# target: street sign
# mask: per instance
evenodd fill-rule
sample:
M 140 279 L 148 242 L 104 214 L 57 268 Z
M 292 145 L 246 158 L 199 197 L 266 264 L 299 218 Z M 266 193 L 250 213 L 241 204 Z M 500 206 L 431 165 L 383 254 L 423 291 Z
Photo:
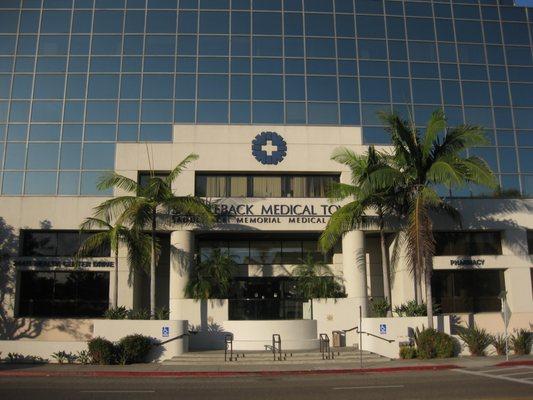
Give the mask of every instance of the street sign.
M 501 299 L 501 315 L 504 322 L 506 329 L 509 325 L 509 322 L 511 318 L 512 313 L 508 305 L 507 299 L 505 297 Z
M 163 326 L 162 329 L 162 337 L 169 337 L 170 333 L 170 327 L 166 326 Z
M 379 328 L 380 334 L 383 334 L 381 335 L 387 334 L 387 325 L 385 324 L 380 324 Z

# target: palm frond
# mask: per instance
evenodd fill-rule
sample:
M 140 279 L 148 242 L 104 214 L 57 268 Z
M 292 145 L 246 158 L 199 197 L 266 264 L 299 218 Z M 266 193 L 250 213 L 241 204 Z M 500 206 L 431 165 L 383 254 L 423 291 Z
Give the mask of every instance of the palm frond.
M 196 154 L 192 153 L 193 154 L 190 154 L 177 165 L 169 174 L 165 179 L 165 182 L 170 186 L 177 176 L 179 176 L 188 165 L 192 162 L 198 159 L 200 157 Z
M 103 249 L 107 247 L 111 240 L 110 231 L 100 231 L 102 232 L 97 232 L 91 235 L 81 244 L 75 256 L 75 259 L 83 258 L 84 257 L 89 257 L 93 253 L 99 250 Z
M 492 189 L 496 188 L 498 184 L 497 179 L 485 160 L 475 156 L 471 156 L 463 159 L 461 161 L 465 168 L 468 181 L 477 184 L 483 185 L 488 187 Z
M 80 225 L 80 230 L 83 231 L 88 231 L 98 229 L 103 229 L 108 230 L 112 229 L 112 225 L 107 222 L 106 220 L 98 218 L 92 217 L 87 217 Z
M 471 147 L 486 144 L 487 140 L 483 132 L 483 128 L 479 126 L 469 125 L 464 124 L 448 130 L 442 142 L 434 145 L 433 159 L 436 160 L 441 156 L 450 155 L 456 155 Z
M 419 140 L 418 133 L 414 127 L 414 123 L 410 123 L 401 119 L 397 114 L 384 112 L 378 112 L 378 116 L 385 125 L 385 130 L 389 132 L 391 136 L 391 140 L 393 145 L 397 160 L 410 160 L 416 165 L 420 165 L 421 153 L 419 146 Z
M 119 188 L 129 193 L 136 193 L 139 187 L 138 183 L 134 180 L 125 176 L 118 174 L 114 172 L 108 172 L 102 176 L 99 180 L 96 187 L 100 190 L 106 190 L 114 188 Z
M 113 220 L 119 217 L 126 209 L 130 208 L 133 204 L 137 203 L 139 198 L 135 196 L 120 196 L 105 201 L 100 204 L 94 208 L 96 218 L 97 217 L 109 221 Z
M 361 227 L 365 210 L 365 206 L 359 202 L 353 201 L 343 206 L 334 213 L 330 218 L 326 226 L 319 239 L 319 245 L 323 252 L 325 253 L 331 250 L 344 234 L 350 231 Z
M 124 229 L 121 233 L 122 238 L 128 249 L 128 264 L 133 271 L 142 271 L 149 272 L 151 248 L 151 236 L 145 233 L 134 229 Z M 156 243 L 156 258 L 160 251 L 160 246 Z
M 343 200 L 350 197 L 355 196 L 359 193 L 355 186 L 347 184 L 334 182 L 330 185 L 327 193 L 328 199 L 332 202 Z
M 174 196 L 167 199 L 162 205 L 165 210 L 175 215 L 194 217 L 193 219 L 197 221 L 199 224 L 210 225 L 216 221 L 216 217 L 211 208 L 204 200 L 196 197 L 190 196 L 176 197 Z
M 134 228 L 139 230 L 148 229 L 153 218 L 154 211 L 156 208 L 156 204 L 152 203 L 149 199 L 145 198 L 137 198 L 136 201 L 131 203 L 128 208 L 124 209 L 124 210 L 120 218 L 125 221 L 129 224 Z
M 464 169 L 459 162 L 458 164 L 456 157 L 440 157 L 432 163 L 427 172 L 427 177 L 428 181 L 434 184 L 442 184 L 448 188 L 465 185 L 466 181 L 464 173 Z
M 406 176 L 405 173 L 398 169 L 387 165 L 383 165 L 383 166 L 371 172 L 368 178 L 369 183 L 374 187 L 379 190 L 384 190 L 398 186 L 404 181 Z
M 446 128 L 446 119 L 444 113 L 442 109 L 437 109 L 432 113 L 430 118 L 426 126 L 425 135 L 423 139 L 422 146 L 422 153 L 424 158 L 427 158 L 430 154 L 435 142 L 437 141 L 438 135 L 441 132 Z

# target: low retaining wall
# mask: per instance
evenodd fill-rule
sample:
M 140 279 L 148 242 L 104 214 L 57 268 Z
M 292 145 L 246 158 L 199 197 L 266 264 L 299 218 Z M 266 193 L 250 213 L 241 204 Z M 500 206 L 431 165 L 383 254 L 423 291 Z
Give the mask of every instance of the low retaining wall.
M 51 355 L 56 352 L 63 351 L 75 354 L 80 351 L 87 350 L 87 343 L 84 341 L 51 341 L 29 340 L 4 340 L 0 342 L 1 358 L 7 358 L 9 353 L 18 353 L 24 356 L 35 356 L 51 362 L 55 362 Z
M 136 334 L 140 334 L 151 337 L 162 343 L 168 341 L 168 342 L 153 349 L 149 357 L 150 361 L 158 361 L 171 358 L 188 351 L 188 322 L 179 320 L 95 320 L 93 337 L 103 337 L 112 341 L 117 341 L 127 335 Z M 183 336 L 180 338 L 176 337 Z
M 399 345 L 403 342 L 408 342 L 413 336 L 417 327 L 420 330 L 427 326 L 427 317 L 394 317 L 390 318 L 363 318 L 362 323 L 362 331 L 378 336 L 374 337 L 370 335 L 362 334 L 362 349 L 377 354 L 393 359 L 399 358 Z M 451 334 L 450 316 L 436 316 L 434 319 L 434 328 L 439 331 Z M 382 339 L 394 340 L 390 343 Z
M 9 353 L 19 353 L 25 356 L 37 356 L 53 362 L 51 355 L 56 352 L 63 351 L 74 353 L 87 349 L 87 340 L 93 337 L 102 337 L 111 341 L 115 342 L 128 335 L 135 334 L 141 334 L 155 339 L 163 344 L 154 348 L 148 357 L 148 361 L 159 361 L 171 358 L 188 351 L 188 322 L 181 320 L 115 320 L 98 319 L 94 320 L 84 320 L 85 325 L 91 325 L 92 336 L 84 335 L 82 340 L 44 340 L 40 337 L 30 339 L 4 340 L 0 341 L 1 358 L 6 358 Z
M 319 344 L 317 332 L 317 321 L 313 320 L 266 320 L 264 321 L 224 321 L 222 324 L 224 331 L 233 334 L 234 342 L 233 344 L 234 350 L 265 350 L 265 348 L 272 345 L 272 334 L 279 334 L 281 338 L 283 350 L 314 350 L 319 348 Z

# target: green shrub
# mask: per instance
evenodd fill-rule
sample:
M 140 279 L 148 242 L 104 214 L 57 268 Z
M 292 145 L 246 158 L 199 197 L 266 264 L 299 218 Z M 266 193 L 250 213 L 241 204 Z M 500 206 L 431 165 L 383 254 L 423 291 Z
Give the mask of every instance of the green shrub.
M 412 317 L 427 316 L 427 308 L 425 303 L 417 304 L 416 300 L 411 300 L 407 302 L 395 307 L 394 312 L 400 317 Z M 433 310 L 434 316 L 442 312 L 439 304 L 433 304 Z
M 139 363 L 144 362 L 149 352 L 153 346 L 153 341 L 151 338 L 138 334 L 124 336 L 119 342 L 117 346 L 118 348 L 119 360 L 121 364 Z
M 144 309 L 140 309 L 134 310 L 136 309 L 131 309 L 127 311 L 127 318 L 131 320 L 149 320 L 150 318 L 150 313 L 148 310 Z
M 162 307 L 160 307 L 156 308 L 155 313 L 155 319 L 158 320 L 168 320 L 169 318 L 169 311 L 168 307 L 164 306 Z
M 61 351 L 59 351 L 52 354 L 51 357 L 56 360 L 59 364 L 69 363 L 69 364 L 73 363 L 76 359 L 76 357 L 73 353 L 69 352 Z
M 525 355 L 530 354 L 532 341 L 533 340 L 533 336 L 531 332 L 524 329 L 516 330 L 515 329 L 515 333 L 510 337 L 510 341 L 515 354 L 518 355 Z
M 76 355 L 76 361 L 81 364 L 90 364 L 91 360 L 91 358 L 89 352 L 86 350 L 80 350 Z
M 114 344 L 110 341 L 100 337 L 91 339 L 88 343 L 88 351 L 93 363 L 103 365 L 107 365 L 114 364 L 116 360 L 116 350 Z
M 505 355 L 506 353 L 506 340 L 505 335 L 499 334 L 497 334 L 492 337 L 492 344 L 496 351 L 497 355 Z
M 30 363 L 34 364 L 41 363 L 46 363 L 50 361 L 47 359 L 43 359 L 42 357 L 38 356 L 28 355 L 24 355 L 20 353 L 16 353 L 10 352 L 7 356 L 6 361 L 7 361 L 11 363 Z
M 104 316 L 104 318 L 109 319 L 118 320 L 122 319 L 126 319 L 128 315 L 128 311 L 124 306 L 121 306 L 117 307 L 112 307 L 105 311 Z
M 467 346 L 472 356 L 484 356 L 486 348 L 493 342 L 493 338 L 484 328 L 479 328 L 474 324 L 467 327 L 459 326 L 457 327 L 458 335 L 464 342 Z
M 415 347 L 408 345 L 402 345 L 401 347 L 400 345 L 400 350 L 399 354 L 401 359 L 412 359 L 417 358 L 417 350 Z
M 371 313 L 372 317 L 386 317 L 387 313 L 390 308 L 390 306 L 389 302 L 385 299 L 379 299 L 377 300 L 373 300 L 371 303 Z
M 414 300 L 412 300 L 397 306 L 394 308 L 394 312 L 400 317 L 409 317 L 426 316 L 427 312 L 425 303 L 416 304 L 418 303 Z
M 417 347 L 417 354 L 418 358 L 426 359 L 435 358 L 446 358 L 453 357 L 455 345 L 452 337 L 442 332 L 439 332 L 434 329 L 425 329 L 420 332 L 417 327 L 416 331 L 415 340 Z

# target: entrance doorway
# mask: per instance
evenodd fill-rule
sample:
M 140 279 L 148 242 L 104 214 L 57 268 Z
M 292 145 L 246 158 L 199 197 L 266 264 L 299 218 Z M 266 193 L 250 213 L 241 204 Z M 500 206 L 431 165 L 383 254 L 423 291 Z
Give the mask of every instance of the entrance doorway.
M 229 320 L 280 320 L 303 319 L 303 305 L 304 301 L 298 297 L 296 289 L 296 282 L 294 278 L 286 277 L 243 277 L 234 279 L 230 293 L 228 304 Z

